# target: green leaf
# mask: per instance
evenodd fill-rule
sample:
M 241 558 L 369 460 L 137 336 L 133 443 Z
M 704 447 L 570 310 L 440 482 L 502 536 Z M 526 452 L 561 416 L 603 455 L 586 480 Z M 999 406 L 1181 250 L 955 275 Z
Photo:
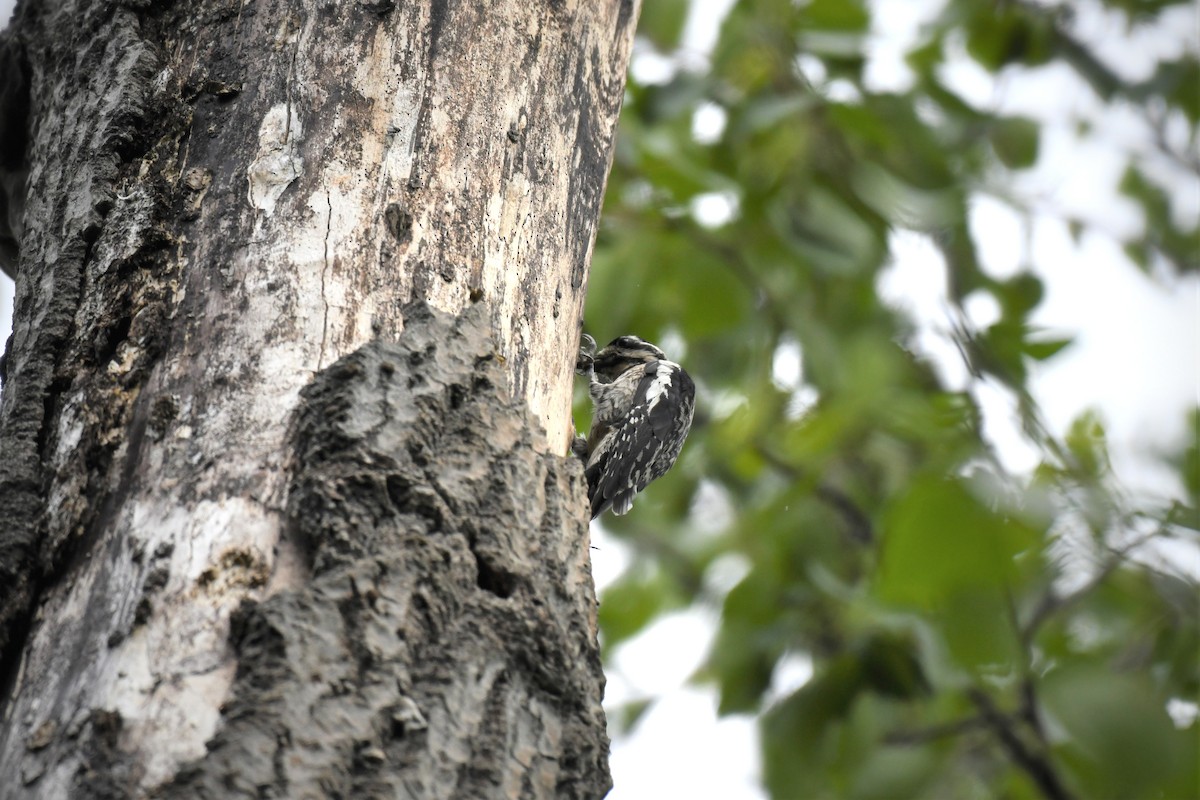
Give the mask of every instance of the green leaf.
M 800 7 L 800 15 L 804 29 L 817 29 L 847 31 L 865 31 L 871 21 L 863 0 L 812 0 Z
M 682 598 L 671 580 L 663 570 L 651 569 L 629 571 L 603 592 L 598 613 L 599 624 L 604 634 L 604 646 L 607 651 L 641 631 L 652 619 L 663 612 L 680 604 Z
M 589 299 L 594 308 L 619 309 L 621 313 L 608 312 L 602 317 L 604 328 L 592 323 L 591 332 L 612 336 L 634 331 L 651 339 L 660 331 L 661 320 L 669 320 L 673 326 L 684 326 L 693 337 L 715 336 L 743 324 L 752 315 L 751 295 L 717 246 L 687 237 L 681 229 L 657 230 L 651 229 L 624 236 L 618 244 L 597 255 L 597 260 L 604 268 L 595 270 L 589 286 Z
M 840 721 L 848 714 L 854 701 L 864 686 L 863 671 L 853 657 L 843 657 L 830 664 L 825 670 L 768 711 L 762 719 L 764 758 L 764 781 L 772 796 L 783 798 L 801 798 L 811 796 L 815 786 L 820 786 L 820 775 L 813 768 L 813 762 L 819 761 L 823 747 L 831 741 Z
M 990 132 L 991 143 L 996 154 L 1003 164 L 1011 169 L 1023 169 L 1031 167 L 1037 160 L 1039 145 L 1040 125 L 1034 120 L 1023 118 L 1006 118 L 998 121 Z
M 1166 190 L 1146 176 L 1132 161 L 1122 178 L 1119 187 L 1120 191 L 1141 206 L 1146 230 L 1142 238 L 1125 243 L 1125 252 L 1143 271 L 1149 271 L 1154 264 L 1156 256 L 1164 258 L 1182 271 L 1200 269 L 1200 259 L 1195 258 L 1200 249 L 1200 225 L 1194 225 L 1189 229 L 1182 228 L 1175 220 L 1172 210 L 1172 202 Z
M 1200 124 L 1200 93 L 1197 89 L 1200 84 L 1200 60 L 1193 54 L 1185 53 L 1176 61 L 1164 61 L 1160 63 L 1155 74 L 1141 90 L 1148 92 L 1160 93 L 1167 98 L 1170 103 L 1182 110 L 1192 125 Z
M 1023 382 L 1027 373 L 1025 358 L 1043 361 L 1053 356 L 1071 344 L 1073 339 L 1030 339 L 1030 335 L 1037 335 L 1042 332 L 1022 321 L 1012 319 L 1007 316 L 988 328 L 977 343 L 978 366 L 1010 384 L 1016 386 Z
M 1176 469 L 1192 506 L 1189 514 L 1182 514 L 1186 518 L 1195 520 L 1197 513 L 1196 506 L 1200 506 L 1200 407 L 1195 407 L 1188 412 L 1185 429 L 1187 433 L 1184 441 L 1176 452 L 1167 456 L 1167 462 Z M 1192 528 L 1200 528 L 1197 524 Z
M 1106 696 L 1129 691 L 1172 758 L 1154 765 L 1162 780 L 1110 781 L 1120 746 L 1084 741 L 1089 722 L 1044 713 L 1046 743 L 1022 721 L 1019 734 L 1050 757 L 1075 797 L 1171 799 L 1195 795 L 1198 726 L 1162 734 L 1162 707 L 1170 698 L 1194 698 L 1200 690 L 1200 623 L 1196 622 L 1194 581 L 1167 581 L 1134 559 L 1042 620 L 1031 643 L 1015 631 L 1059 581 L 1074 577 L 1074 554 L 1042 551 L 1062 531 L 1086 524 L 1093 533 L 1162 525 L 1164 540 L 1185 543 L 1200 524 L 1200 454 L 1195 433 L 1164 456 L 1185 492 L 1171 507 L 1112 489 L 1102 425 L 1084 420 L 1066 436 L 1034 435 L 1043 463 L 1034 480 L 1002 475 L 1003 496 L 983 491 L 970 478 L 995 460 L 983 433 L 983 413 L 954 371 L 922 360 L 926 336 L 880 298 L 880 278 L 910 231 L 953 304 L 980 288 L 993 294 L 1003 311 L 995 326 L 960 337 L 970 368 L 1012 389 L 1025 423 L 1039 417 L 1026 383 L 1037 362 L 1062 353 L 1066 337 L 1032 324 L 1045 293 L 1038 247 L 1028 271 L 1000 281 L 983 272 L 968 218 L 974 193 L 987 190 L 1028 216 L 1036 204 L 1014 172 L 1043 163 L 1038 122 L 973 102 L 946 85 L 945 64 L 963 48 L 987 70 L 1049 62 L 1094 88 L 1101 103 L 1161 108 L 1167 137 L 1184 157 L 1200 112 L 1196 56 L 1163 52 L 1150 79 L 1132 83 L 1098 59 L 1091 42 L 1068 37 L 1070 3 L 946 1 L 918 27 L 908 55 L 912 83 L 877 93 L 860 76 L 866 36 L 886 21 L 868 0 L 737 0 L 723 23 L 708 73 L 683 70 L 662 86 L 628 84 L 606 205 L 588 281 L 589 330 L 601 339 L 632 332 L 666 344 L 698 379 L 697 420 L 681 461 L 627 518 L 609 518 L 613 531 L 652 545 L 600 609 L 606 644 L 636 634 L 655 615 L 699 596 L 723 605 L 720 628 L 701 676 L 719 688 L 721 711 L 760 713 L 766 784 L 781 798 L 1039 798 L 1038 788 L 987 729 L 888 746 L 888 733 L 940 730 L 975 714 L 960 690 L 972 682 L 1008 696 L 1015 676 L 1029 671 L 1039 683 L 1065 671 L 1114 670 L 1126 680 L 1071 696 L 1053 688 L 1050 701 L 1105 710 Z M 1200 232 L 1150 144 L 1135 153 L 1120 188 L 1142 223 L 1120 242 L 1155 281 L 1164 270 L 1199 270 Z M 764 714 L 762 707 L 782 658 L 803 651 L 813 663 L 813 682 Z M 647 0 L 642 35 L 666 52 L 678 48 L 681 3 Z M 1102 0 L 1115 19 L 1160 26 L 1186 5 L 1172 0 Z M 717 192 L 737 198 L 738 214 L 719 229 L 701 229 L 686 213 L 697 196 Z M 772 380 L 780 341 L 800 345 L 804 402 Z M 696 110 L 704 101 L 718 104 L 727 117 L 720 141 L 700 146 L 691 136 Z M 719 485 L 734 519 L 716 532 L 695 483 L 702 474 Z M 840 100 L 807 86 L 795 65 L 818 61 L 829 85 L 855 89 Z M 1085 243 L 1099 227 L 1091 218 L 1067 216 L 1070 234 Z M 871 545 L 847 535 L 866 519 L 875 537 Z M 631 722 L 646 707 L 641 699 L 612 718 Z M 1080 121 L 1079 136 L 1094 136 L 1096 122 Z M 1036 505 L 1046 518 L 1023 516 Z
M 1158 698 L 1144 677 L 1114 672 L 1105 664 L 1082 664 L 1056 669 L 1049 673 L 1039 686 L 1039 697 L 1047 715 L 1070 736 L 1057 750 L 1087 791 L 1087 796 L 1122 798 L 1165 796 L 1166 778 L 1175 772 L 1184 761 L 1197 759 L 1195 750 L 1188 752 L 1186 738 L 1175 730 L 1166 712 L 1164 700 Z
M 811 110 L 816 104 L 817 100 L 812 94 L 805 92 L 798 92 L 793 94 L 760 96 L 744 104 L 739 109 L 739 133 L 757 133 L 775 128 L 786 121 L 796 119 L 802 114 Z
M 899 798 L 912 798 L 941 796 L 948 797 L 953 795 L 934 795 L 925 790 L 925 786 L 933 775 L 943 766 L 931 747 L 923 746 L 888 747 L 883 746 L 873 748 L 865 754 L 864 763 L 859 764 L 852 774 L 849 792 L 845 796 L 858 800 L 895 800 Z
M 671 51 L 678 45 L 690 4 L 689 0 L 647 0 L 643 3 L 637 29 L 638 34 L 646 37 L 660 49 L 664 51 Z
M 993 72 L 1013 62 L 1034 65 L 1043 63 L 1051 56 L 1054 27 L 1050 15 L 1013 4 L 1000 5 L 971 4 L 973 13 L 967 24 L 967 51 L 983 66 Z
M 955 592 L 935 617 L 935 621 L 950 654 L 957 664 L 975 674 L 1008 673 L 1021 657 L 1021 645 L 1013 626 L 1005 595 L 1000 589 L 985 587 L 967 587 Z
M 695 108 L 705 97 L 710 88 L 709 82 L 702 77 L 689 72 L 681 72 L 675 77 L 663 85 L 651 85 L 642 87 L 639 105 L 640 116 L 646 123 L 683 123 L 682 129 L 673 125 L 668 131 L 672 134 L 670 142 L 672 149 L 678 149 L 681 134 L 685 131 L 690 135 L 690 117 Z M 662 144 L 663 140 L 653 135 L 655 131 L 647 131 L 646 140 L 654 139 Z
M 930 688 L 918 659 L 915 643 L 909 638 L 888 632 L 879 632 L 869 637 L 860 650 L 860 659 L 866 683 L 876 692 L 887 696 L 905 699 L 927 694 Z
M 763 693 L 769 685 L 774 665 L 786 646 L 771 631 L 781 611 L 776 583 L 760 569 L 747 575 L 726 597 L 722 623 L 713 650 L 703 671 L 705 677 L 716 679 L 720 691 L 719 714 L 725 714 L 756 709 Z
M 1037 341 L 1026 340 L 1023 348 L 1026 355 L 1038 361 L 1046 361 L 1069 346 L 1075 341 L 1071 338 L 1063 339 L 1048 339 Z
M 1006 281 L 998 281 L 992 287 L 992 291 L 1001 305 L 1004 317 L 1016 319 L 1025 317 L 1040 304 L 1044 296 L 1044 284 L 1038 276 L 1029 272 L 1021 272 Z
M 984 587 L 1000 587 L 1016 575 L 1015 557 L 1036 545 L 1036 534 L 1022 522 L 985 507 L 958 480 L 927 476 L 919 479 L 897 500 L 887 514 L 882 560 L 876 580 L 877 592 L 884 600 L 925 608 L 943 608 L 964 591 Z
M 1096 411 L 1090 410 L 1082 414 L 1073 421 L 1065 437 L 1065 442 L 1074 460 L 1074 466 L 1084 477 L 1097 478 L 1109 472 L 1110 466 L 1105 428 L 1102 420 Z
M 878 262 L 880 256 L 885 250 L 883 231 L 875 229 L 843 196 L 818 186 L 808 188 L 806 202 L 803 208 L 782 200 L 768 207 L 768 217 L 776 233 L 793 247 L 795 252 L 808 262 L 831 274 L 844 276 L 864 272 L 867 266 Z

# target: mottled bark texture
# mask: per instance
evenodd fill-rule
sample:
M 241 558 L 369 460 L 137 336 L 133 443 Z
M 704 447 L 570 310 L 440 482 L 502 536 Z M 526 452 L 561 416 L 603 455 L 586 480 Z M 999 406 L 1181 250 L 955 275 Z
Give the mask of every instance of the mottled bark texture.
M 571 380 L 586 278 L 636 14 L 633 0 L 330 3 L 323 0 L 204 0 L 194 3 L 22 0 L 0 47 L 21 82 L 0 101 L 29 104 L 25 159 L 5 158 L 6 175 L 28 170 L 19 245 L 16 309 L 0 407 L 0 797 L 119 797 L 217 790 L 262 796 L 601 796 L 607 784 L 594 633 L 589 624 L 584 491 L 566 464 Z M 423 316 L 419 342 L 437 325 L 452 325 L 421 370 L 380 341 L 407 348 L 413 301 L 426 301 L 456 321 Z M 385 410 L 415 414 L 412 432 L 387 425 Z M 434 413 L 419 405 L 450 409 L 443 427 L 425 430 Z M 383 422 L 370 433 L 354 427 L 373 413 Z M 488 435 L 512 451 L 499 460 Z M 486 330 L 490 360 L 476 360 Z M 420 380 L 444 379 L 446 396 Z M 320 421 L 313 409 L 345 409 Z
M 412 308 L 399 344 L 368 344 L 322 371 L 304 391 L 299 412 L 288 514 L 308 576 L 300 587 L 242 606 L 234 617 L 232 641 L 239 667 L 222 727 L 204 759 L 185 769 L 163 795 L 181 798 L 259 797 L 580 798 L 601 796 L 607 789 L 607 742 L 598 688 L 604 683 L 594 639 L 595 619 L 579 464 L 535 451 L 524 407 L 508 398 L 503 371 L 481 306 L 454 318 Z

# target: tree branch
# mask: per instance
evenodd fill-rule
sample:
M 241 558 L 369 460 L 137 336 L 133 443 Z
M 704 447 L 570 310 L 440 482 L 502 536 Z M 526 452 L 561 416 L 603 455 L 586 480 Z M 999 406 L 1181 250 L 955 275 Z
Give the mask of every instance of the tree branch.
M 814 496 L 842 517 L 847 526 L 850 537 L 860 544 L 871 544 L 874 540 L 873 527 L 869 517 L 847 493 L 825 482 L 817 482 L 814 487 Z M 787 461 L 761 443 L 756 443 L 755 451 L 771 466 L 796 481 L 807 481 L 808 477 L 805 471 Z
M 973 688 L 967 691 L 967 696 L 979 711 L 984 722 L 996 735 L 1001 745 L 1018 767 L 1025 771 L 1047 800 L 1073 800 L 1074 795 L 1065 787 L 1050 761 L 1043 755 L 1032 750 L 1020 737 L 1011 718 L 999 711 L 988 694 L 981 689 Z
M 986 727 L 988 723 L 980 714 L 947 723 L 909 730 L 896 730 L 886 733 L 883 738 L 884 744 L 899 746 L 914 746 L 942 739 L 956 737 L 968 732 Z
M 1125 563 L 1130 553 L 1150 541 L 1161 533 L 1161 528 L 1157 528 L 1118 548 L 1110 549 L 1106 561 L 1092 578 L 1079 589 L 1064 595 L 1049 589 L 1036 606 L 1029 619 L 1019 631 L 1022 641 L 1027 646 L 1038 630 L 1050 617 L 1088 595 L 1097 588 L 1121 566 Z

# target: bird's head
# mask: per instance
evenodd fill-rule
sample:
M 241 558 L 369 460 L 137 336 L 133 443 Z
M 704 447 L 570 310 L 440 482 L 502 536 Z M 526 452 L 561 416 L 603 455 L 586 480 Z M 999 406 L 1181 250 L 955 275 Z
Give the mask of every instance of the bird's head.
M 656 346 L 633 335 L 625 335 L 616 338 L 594 355 L 594 367 L 597 374 L 611 380 L 622 374 L 631 368 L 640 364 L 658 360 L 665 360 L 665 354 Z

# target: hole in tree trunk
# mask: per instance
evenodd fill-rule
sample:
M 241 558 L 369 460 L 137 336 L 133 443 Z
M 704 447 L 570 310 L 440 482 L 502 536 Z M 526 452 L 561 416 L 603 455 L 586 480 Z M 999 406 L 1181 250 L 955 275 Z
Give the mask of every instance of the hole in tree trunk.
M 486 559 L 476 554 L 477 570 L 477 584 L 479 588 L 503 599 L 510 598 L 516 588 L 518 578 L 505 570 L 493 567 Z

